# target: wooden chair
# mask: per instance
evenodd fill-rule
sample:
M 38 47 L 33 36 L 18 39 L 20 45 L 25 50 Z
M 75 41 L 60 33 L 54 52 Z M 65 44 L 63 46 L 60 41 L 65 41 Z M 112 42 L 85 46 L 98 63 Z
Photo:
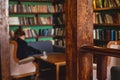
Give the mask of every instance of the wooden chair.
M 109 60 L 109 68 L 111 71 L 110 70 L 111 80 L 120 80 L 120 58 L 112 57 L 110 57 Z M 107 48 L 109 48 L 120 49 L 120 41 L 111 41 L 107 44 Z
M 39 75 L 39 65 L 38 67 L 37 63 L 34 62 L 34 57 L 30 57 L 20 60 L 18 59 L 16 55 L 17 49 L 17 45 L 16 41 L 10 41 L 10 74 L 12 77 L 12 78 L 16 79 L 29 76 L 34 75 L 35 75 L 35 79 L 33 80 L 37 80 Z
M 108 41 L 107 48 L 120 49 L 120 41 L 110 41 L 109 43 Z M 120 67 L 120 58 L 112 57 L 109 59 L 110 64 L 109 62 L 110 67 L 111 66 L 118 66 L 119 65 Z
M 108 59 L 107 64 L 107 79 L 105 80 L 118 80 L 116 79 L 110 79 L 112 76 L 110 71 L 113 66 L 120 66 L 120 58 L 112 57 L 108 56 L 108 57 L 107 61 Z M 120 49 L 120 41 L 109 41 L 107 45 L 107 49 L 108 48 Z M 94 78 L 93 80 L 97 80 L 96 77 L 96 67 L 95 63 L 93 67 L 94 71 L 93 69 L 94 75 L 93 79 Z

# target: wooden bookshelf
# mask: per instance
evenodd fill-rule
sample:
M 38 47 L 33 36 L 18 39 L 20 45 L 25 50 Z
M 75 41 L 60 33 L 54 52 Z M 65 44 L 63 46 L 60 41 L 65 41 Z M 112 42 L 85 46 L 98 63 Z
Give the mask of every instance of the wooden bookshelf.
M 98 12 L 107 11 L 115 11 L 120 10 L 120 7 L 114 7 L 110 8 L 108 7 L 106 8 L 98 8 L 94 9 L 94 12 Z
M 94 29 L 93 33 L 94 35 L 94 43 L 95 45 L 99 45 L 99 44 L 103 43 L 103 45 L 106 45 L 106 43 L 112 40 L 112 41 L 116 40 L 120 40 L 120 6 L 119 1 L 115 0 L 105 0 L 107 1 L 99 0 L 93 0 L 93 10 L 94 12 L 93 17 L 93 21 L 94 25 L 93 23 Z M 108 35 L 110 39 L 107 39 Z M 105 37 L 103 38 L 101 40 L 101 37 Z M 107 33 L 105 32 L 109 32 L 109 34 Z
M 9 15 L 10 17 L 8 18 L 11 18 L 10 21 L 11 22 L 9 26 L 10 27 L 10 31 L 12 31 L 16 30 L 20 25 L 23 29 L 28 28 L 30 28 L 30 30 L 35 30 L 37 34 L 37 36 L 36 37 L 30 36 L 32 37 L 26 37 L 27 41 L 29 38 L 31 42 L 33 38 L 33 41 L 37 41 L 41 39 L 42 38 L 46 40 L 46 38 L 49 40 L 53 40 L 58 38 L 58 42 L 59 40 L 59 38 L 57 37 L 53 38 L 53 36 L 60 36 L 58 35 L 54 35 L 54 33 L 56 29 L 56 28 L 60 28 L 61 29 L 65 28 L 65 23 L 64 23 L 65 21 L 63 17 L 65 15 L 64 12 L 64 2 L 66 1 L 62 0 L 23 0 L 25 1 L 21 0 L 9 0 Z M 41 33 L 43 33 L 47 34 L 44 36 L 44 34 L 42 35 L 38 35 L 40 34 L 40 30 L 45 30 Z M 34 33 L 28 33 L 32 35 Z M 54 29 L 52 30 L 49 32 L 50 29 Z M 48 34 L 51 33 L 53 34 Z M 63 36 L 62 38 L 64 38 Z M 16 20 L 13 20 L 14 19 Z M 45 32 L 46 31 L 48 32 Z

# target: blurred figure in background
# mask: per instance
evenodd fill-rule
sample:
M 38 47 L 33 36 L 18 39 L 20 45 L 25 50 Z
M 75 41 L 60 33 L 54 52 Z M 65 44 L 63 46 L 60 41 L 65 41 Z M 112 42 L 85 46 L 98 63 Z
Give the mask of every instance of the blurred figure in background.
M 17 53 L 17 57 L 20 59 L 22 59 L 33 55 L 40 54 L 41 54 L 41 51 L 34 48 L 30 46 L 28 46 L 27 42 L 25 40 L 25 33 L 21 27 L 18 28 L 20 29 L 17 29 L 14 33 L 14 38 L 16 41 L 18 45 Z

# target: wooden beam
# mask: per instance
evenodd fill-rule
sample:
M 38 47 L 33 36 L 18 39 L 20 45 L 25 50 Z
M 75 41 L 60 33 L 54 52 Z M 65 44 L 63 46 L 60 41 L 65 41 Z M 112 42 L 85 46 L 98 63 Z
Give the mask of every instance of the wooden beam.
M 67 68 L 66 75 L 66 80 L 92 80 L 92 55 L 91 53 L 85 54 L 80 53 L 80 47 L 85 44 L 93 45 L 93 28 L 92 15 L 93 11 L 92 4 L 92 0 L 66 0 L 66 48 L 67 62 L 67 66 L 66 70 Z
M 10 57 L 9 52 L 9 40 L 8 36 L 9 34 L 8 19 L 8 13 L 7 15 L 8 11 L 7 13 L 8 9 L 8 3 L 7 5 L 8 1 L 8 0 L 0 0 L 0 75 L 1 79 L 0 80 L 11 80 L 10 77 L 10 62 L 9 55 Z
M 77 32 L 77 26 L 76 28 L 77 24 L 77 5 L 76 6 L 73 4 L 77 4 L 77 1 L 78 0 L 65 0 L 67 1 L 66 4 L 66 21 L 67 19 L 66 23 L 67 27 L 66 25 L 66 52 L 67 58 L 66 56 L 67 60 L 66 73 L 66 80 L 77 80 L 77 34 L 76 36 Z
M 96 55 L 110 56 L 116 57 L 120 58 L 120 50 L 119 49 L 107 48 L 99 47 L 86 45 L 81 47 L 81 51 L 85 53 L 91 52 Z

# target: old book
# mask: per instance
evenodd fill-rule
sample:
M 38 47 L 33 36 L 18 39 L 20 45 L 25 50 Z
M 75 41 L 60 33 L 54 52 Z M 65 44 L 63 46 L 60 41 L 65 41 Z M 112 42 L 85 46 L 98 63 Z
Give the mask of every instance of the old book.
M 9 25 L 19 25 L 20 24 L 19 19 L 18 17 L 9 17 Z

